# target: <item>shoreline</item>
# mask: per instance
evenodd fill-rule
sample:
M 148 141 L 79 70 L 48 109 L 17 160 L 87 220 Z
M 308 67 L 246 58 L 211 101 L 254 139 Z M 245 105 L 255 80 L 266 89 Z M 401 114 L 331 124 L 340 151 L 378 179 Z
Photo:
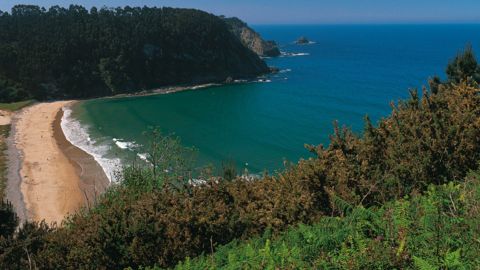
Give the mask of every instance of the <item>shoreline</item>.
M 13 203 L 21 222 L 28 221 L 40 221 L 44 220 L 48 223 L 61 223 L 67 215 L 75 212 L 83 207 L 92 205 L 99 194 L 105 190 L 109 183 L 108 179 L 99 164 L 91 156 L 69 142 L 66 138 L 61 126 L 61 121 L 63 114 L 63 107 L 69 105 L 72 101 L 58 101 L 47 103 L 38 103 L 26 108 L 15 114 L 12 122 L 11 131 L 8 141 L 8 173 L 7 198 Z
M 190 91 L 225 85 L 225 83 L 207 83 L 205 84 L 193 84 L 189 85 L 167 86 L 158 88 L 151 90 L 146 90 L 137 92 L 129 93 L 125 93 L 102 97 L 90 98 L 81 101 L 100 99 L 110 99 L 121 98 L 140 97 L 157 95 L 170 94 L 179 92 Z
M 106 190 L 111 182 L 101 164 L 92 155 L 70 141 L 66 136 L 62 126 L 62 121 L 65 107 L 71 107 L 76 101 L 57 101 L 36 103 L 11 114 L 11 129 L 7 141 L 7 153 L 8 161 L 6 198 L 12 203 L 22 225 L 26 221 L 40 221 L 44 219 L 48 222 L 55 222 L 59 223 L 68 215 L 78 210 L 82 207 L 89 207 L 94 204 L 98 196 Z M 44 156 L 31 162 L 25 160 L 25 147 L 19 144 L 18 135 L 26 132 L 35 133 L 34 129 L 27 132 L 25 127 L 18 127 L 20 122 L 25 121 L 30 110 L 38 106 L 48 106 L 61 103 L 54 115 L 48 119 L 49 123 L 41 123 L 50 126 L 49 138 L 55 142 L 56 149 L 62 156 L 62 160 L 68 162 L 68 166 L 63 163 L 60 167 L 70 167 L 74 172 L 70 180 L 70 189 L 74 190 L 72 201 L 78 202 L 65 202 L 65 198 L 72 196 L 63 195 L 64 199 L 52 204 L 53 208 L 63 208 L 63 214 L 39 214 L 37 210 L 45 206 L 38 207 L 37 202 L 41 202 L 39 194 L 35 195 L 33 201 L 30 195 L 35 192 L 33 186 L 39 185 L 48 180 L 32 178 L 29 174 L 35 174 L 34 170 L 40 171 L 45 170 L 56 171 L 55 164 L 45 165 L 38 161 Z M 171 86 L 167 86 L 151 90 L 94 98 L 84 100 L 137 97 L 167 94 L 185 91 L 192 91 L 225 85 L 221 83 L 207 83 L 205 84 L 198 84 Z M 51 208 L 43 212 L 55 212 Z M 243 81 L 233 82 L 234 83 L 246 83 Z M 55 175 L 50 180 L 55 182 Z M 33 163 L 35 170 L 30 168 Z M 41 143 L 35 145 L 41 148 Z
M 23 194 L 21 191 L 21 181 L 22 183 L 20 172 L 21 168 L 21 164 L 23 160 L 23 154 L 21 150 L 17 148 L 15 143 L 16 125 L 18 121 L 18 115 L 22 113 L 23 109 L 13 115 L 11 120 L 11 124 L 9 136 L 6 138 L 7 148 L 7 186 L 5 195 L 7 200 L 11 202 L 16 213 L 19 219 L 19 224 L 24 224 L 28 219 L 27 215 L 27 211 L 24 200 Z
M 79 101 L 83 101 L 101 99 L 130 98 L 131 97 L 140 97 L 157 95 L 170 94 L 179 92 L 200 90 L 207 88 L 229 85 L 244 84 L 248 83 L 263 82 L 258 80 L 263 78 L 268 75 L 275 74 L 275 72 L 271 72 L 266 74 L 265 74 L 254 77 L 255 79 L 252 78 L 248 79 L 237 79 L 230 82 L 214 82 L 194 84 L 172 85 L 157 88 L 149 90 L 145 90 L 136 92 L 128 93 L 124 93 L 113 95 L 99 97 L 95 97 L 77 100 Z
M 86 200 L 86 206 L 89 207 L 95 203 L 98 196 L 103 193 L 110 184 L 110 180 L 109 180 L 100 164 L 96 161 L 94 157 L 69 141 L 66 137 L 61 124 L 64 113 L 63 106 L 56 114 L 53 124 L 53 135 L 60 149 L 74 167 L 81 181 L 78 184 L 84 195 Z M 65 106 L 71 106 L 73 102 L 71 102 Z

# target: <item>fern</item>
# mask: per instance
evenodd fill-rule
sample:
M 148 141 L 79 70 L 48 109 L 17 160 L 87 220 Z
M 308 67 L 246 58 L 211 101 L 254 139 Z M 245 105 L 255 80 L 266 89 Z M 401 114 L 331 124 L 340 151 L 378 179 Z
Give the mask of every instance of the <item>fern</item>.
M 419 270 L 438 270 L 438 267 L 435 266 L 431 264 L 427 261 L 421 258 L 414 256 L 413 259 L 415 267 Z

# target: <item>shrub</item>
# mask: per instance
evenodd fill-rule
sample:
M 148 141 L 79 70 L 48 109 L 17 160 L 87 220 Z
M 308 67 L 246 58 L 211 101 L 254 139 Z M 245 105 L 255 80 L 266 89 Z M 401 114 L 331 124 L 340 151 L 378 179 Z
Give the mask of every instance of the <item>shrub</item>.
M 346 217 L 324 217 L 312 225 L 298 225 L 276 236 L 267 231 L 263 236 L 244 241 L 235 241 L 219 248 L 214 254 L 204 255 L 194 259 L 188 258 L 176 266 L 178 270 L 211 269 L 478 269 L 480 262 L 478 255 L 480 251 L 480 223 L 478 216 L 480 209 L 480 173 L 470 173 L 463 183 L 450 182 L 439 186 L 431 185 L 425 195 L 418 195 L 387 203 L 381 207 L 348 207 Z

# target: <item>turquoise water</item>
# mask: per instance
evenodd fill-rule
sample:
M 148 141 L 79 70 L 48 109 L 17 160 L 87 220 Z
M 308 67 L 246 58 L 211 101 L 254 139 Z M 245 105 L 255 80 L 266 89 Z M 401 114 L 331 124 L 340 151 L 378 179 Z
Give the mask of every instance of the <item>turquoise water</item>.
M 119 158 L 128 163 L 134 155 L 129 143 L 145 144 L 145 137 L 141 134 L 150 126 L 158 126 L 166 134 L 173 133 L 181 138 L 185 145 L 197 147 L 199 154 L 199 163 L 219 165 L 226 160 L 235 160 L 240 168 L 248 168 L 250 172 L 281 169 L 284 159 L 295 162 L 302 157 L 306 158 L 311 156 L 304 148 L 304 144 L 328 144 L 328 136 L 332 131 L 332 124 L 334 119 L 360 133 L 363 126 L 363 117 L 368 114 L 375 121 L 389 114 L 390 108 L 389 103 L 407 96 L 408 89 L 425 85 L 430 75 L 442 75 L 449 60 L 469 42 L 480 53 L 480 25 L 363 25 L 359 26 L 254 26 L 265 38 L 276 40 L 287 55 L 277 58 L 267 59 L 268 64 L 280 68 L 281 73 L 267 77 L 265 82 L 258 82 L 230 85 L 164 95 L 129 98 L 92 100 L 82 103 L 74 109 L 73 115 L 88 131 L 91 140 L 109 150 L 103 153 L 104 157 Z M 298 36 L 307 36 L 314 44 L 300 46 L 292 43 Z M 114 138 L 126 143 L 120 144 L 113 142 Z

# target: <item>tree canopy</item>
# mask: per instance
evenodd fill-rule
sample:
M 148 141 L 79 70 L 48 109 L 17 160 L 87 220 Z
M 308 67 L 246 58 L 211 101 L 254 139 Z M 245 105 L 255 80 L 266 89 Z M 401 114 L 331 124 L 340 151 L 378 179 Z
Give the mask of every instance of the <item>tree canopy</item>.
M 166 85 L 223 81 L 229 77 L 236 78 L 254 76 L 268 71 L 266 64 L 256 55 L 244 46 L 230 31 L 222 19 L 202 11 L 190 9 L 136 7 L 89 9 L 74 4 L 67 8 L 55 6 L 48 9 L 30 5 L 17 5 L 9 12 L 0 12 L 0 101 L 8 102 L 31 98 L 42 100 L 54 98 L 81 98 L 101 96 L 152 89 Z

